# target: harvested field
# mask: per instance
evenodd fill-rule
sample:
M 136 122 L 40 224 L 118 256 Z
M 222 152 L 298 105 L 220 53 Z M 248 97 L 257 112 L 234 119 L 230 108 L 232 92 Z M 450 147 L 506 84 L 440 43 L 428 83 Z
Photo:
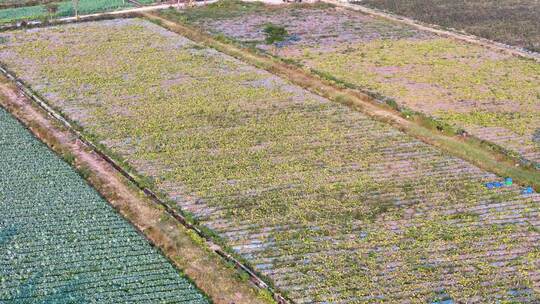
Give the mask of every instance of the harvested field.
M 540 14 L 540 2 L 533 0 L 512 0 L 508 1 L 492 0 L 460 1 L 430 0 L 362 0 L 357 3 L 380 9 L 426 22 L 460 30 L 493 40 L 517 46 L 538 52 L 540 51 L 540 25 L 538 21 Z
M 0 303 L 125 303 L 129 302 L 162 303 L 166 302 L 183 303 L 210 303 L 207 299 L 184 277 L 126 221 L 119 216 L 69 165 L 60 159 L 4 110 L 0 108 L 0 190 L 0 290 Z
M 374 121 L 362 114 L 309 93 L 281 79 L 215 51 L 201 46 L 144 20 L 130 19 L 87 23 L 2 33 L 5 43 L 0 46 L 0 60 L 96 139 L 121 156 L 139 172 L 153 179 L 157 188 L 167 193 L 182 209 L 190 212 L 204 225 L 212 229 L 233 249 L 297 303 L 338 302 L 408 302 L 421 303 L 450 298 L 457 302 L 480 303 L 503 301 L 534 303 L 540 301 L 540 194 L 523 195 L 515 185 L 488 191 L 483 184 L 500 178 L 458 159 L 449 156 L 384 124 Z
M 462 42 L 433 35 L 402 24 L 323 4 L 313 5 L 265 6 L 261 4 L 241 4 L 253 7 L 237 10 L 238 3 L 229 1 L 227 6 L 222 4 L 220 14 L 214 12 L 212 7 L 197 8 L 176 16 L 173 11 L 165 11 L 164 15 L 175 17 L 206 29 L 214 34 L 227 36 L 243 43 L 309 67 L 324 77 L 338 81 L 346 85 L 376 92 L 395 100 L 397 104 L 428 115 L 465 130 L 481 138 L 495 143 L 540 166 L 540 145 L 535 141 L 534 136 L 540 129 L 540 64 L 533 61 L 514 57 Z M 264 27 L 268 24 L 285 25 L 292 39 L 270 45 L 265 43 Z M 227 9 L 236 12 L 225 19 Z

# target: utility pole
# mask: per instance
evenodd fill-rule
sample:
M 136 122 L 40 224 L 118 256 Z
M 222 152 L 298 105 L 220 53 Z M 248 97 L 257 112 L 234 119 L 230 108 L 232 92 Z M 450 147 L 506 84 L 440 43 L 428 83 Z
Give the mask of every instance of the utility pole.
M 73 8 L 74 8 L 75 16 L 77 20 L 79 19 L 78 10 L 78 8 L 79 0 L 72 0 Z

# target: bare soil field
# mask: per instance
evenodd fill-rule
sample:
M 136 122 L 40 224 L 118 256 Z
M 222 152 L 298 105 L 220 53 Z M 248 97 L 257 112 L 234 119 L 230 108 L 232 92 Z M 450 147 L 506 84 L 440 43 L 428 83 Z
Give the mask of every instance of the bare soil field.
M 540 146 L 534 136 L 540 129 L 540 65 L 534 61 L 518 58 L 474 45 L 438 36 L 401 24 L 324 4 L 309 5 L 265 6 L 261 4 L 241 4 L 247 8 L 238 11 L 238 3 L 230 1 L 228 5 L 221 4 L 220 14 L 215 12 L 213 6 L 189 10 L 177 18 L 201 27 L 218 36 L 223 35 L 250 46 L 308 67 L 317 73 L 350 86 L 379 93 L 412 110 L 421 112 L 467 131 L 483 139 L 497 144 L 534 163 L 540 163 Z M 266 44 L 264 29 L 268 24 L 285 25 L 290 38 L 283 42 Z M 170 10 L 164 15 L 175 15 Z
M 482 37 L 531 50 L 536 52 L 540 52 L 540 25 L 538 21 L 540 17 L 540 2 L 533 0 L 515 0 L 505 1 L 493 0 L 459 1 L 431 0 L 360 0 L 359 4 L 388 11 L 396 14 L 405 16 L 428 23 L 440 25 L 447 28 L 455 28 Z
M 514 185 L 488 190 L 483 183 L 502 179 L 462 160 L 445 155 L 436 149 L 365 115 L 310 93 L 279 78 L 140 19 L 123 19 L 0 33 L 0 60 L 96 140 L 115 153 L 138 172 L 151 178 L 156 188 L 168 194 L 179 208 L 189 213 L 297 303 L 348 302 L 401 302 L 422 303 L 451 299 L 456 302 L 481 303 L 503 301 L 534 303 L 540 301 L 540 194 L 521 194 L 521 188 Z M 412 32 L 403 34 L 413 40 L 425 35 Z

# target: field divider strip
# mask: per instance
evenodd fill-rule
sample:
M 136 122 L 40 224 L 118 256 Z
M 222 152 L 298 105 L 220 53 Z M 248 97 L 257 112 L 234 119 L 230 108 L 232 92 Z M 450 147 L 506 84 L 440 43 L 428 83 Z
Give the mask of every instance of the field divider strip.
M 423 22 L 403 16 L 390 13 L 377 9 L 367 7 L 360 4 L 353 4 L 348 2 L 337 0 L 320 0 L 320 1 L 355 11 L 358 11 L 372 16 L 381 17 L 393 21 L 413 26 L 421 30 L 427 31 L 436 34 L 486 47 L 491 49 L 508 53 L 512 55 L 534 60 L 540 63 L 540 53 L 529 51 L 525 49 L 481 37 L 467 33 L 462 33 L 445 29 L 437 25 Z
M 154 203 L 164 208 L 167 213 L 188 229 L 194 232 L 205 241 L 208 247 L 226 261 L 231 263 L 239 270 L 243 271 L 248 274 L 252 283 L 259 288 L 270 292 L 278 304 L 288 304 L 292 303 L 268 284 L 250 267 L 246 265 L 230 254 L 212 240 L 212 237 L 203 232 L 200 228 L 190 222 L 187 218 L 161 199 L 155 192 L 141 184 L 135 176 L 126 170 L 113 159 L 103 152 L 90 140 L 89 140 L 58 112 L 50 106 L 39 96 L 32 91 L 29 86 L 6 67 L 0 63 L 0 72 L 10 80 L 25 96 L 31 100 L 46 112 L 50 116 L 59 122 L 77 137 L 81 142 L 109 164 L 123 176 L 144 192 Z

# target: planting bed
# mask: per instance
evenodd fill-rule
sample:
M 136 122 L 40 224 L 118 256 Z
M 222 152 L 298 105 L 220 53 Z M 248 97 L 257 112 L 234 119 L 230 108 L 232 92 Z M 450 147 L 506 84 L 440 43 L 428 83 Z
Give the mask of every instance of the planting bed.
M 310 67 L 327 78 L 336 79 L 345 84 L 376 92 L 395 100 L 397 104 L 439 119 L 512 151 L 528 161 L 536 162 L 540 169 L 540 146 L 533 135 L 540 130 L 540 64 L 533 61 L 517 58 L 474 45 L 433 35 L 402 24 L 327 5 L 265 6 L 261 4 L 240 4 L 230 1 L 217 12 L 216 4 L 190 10 L 178 17 L 214 33 L 231 37 L 243 43 Z M 272 45 L 266 45 L 263 30 L 268 23 L 285 26 L 294 39 Z M 175 12 L 167 11 L 163 15 L 174 16 Z
M 201 46 L 144 20 L 130 19 L 87 23 L 2 33 L 5 43 L 0 46 L 0 60 L 88 133 L 139 172 L 153 179 L 156 188 L 168 194 L 181 209 L 187 211 L 220 236 L 223 241 L 298 303 L 333 302 L 426 302 L 451 297 L 455 302 L 482 303 L 501 301 L 538 302 L 540 285 L 540 194 L 522 195 L 516 185 L 488 191 L 483 184 L 499 178 L 461 160 L 447 156 L 399 131 L 340 105 L 314 95 L 266 72 L 254 68 L 218 52 Z
M 4 110 L 0 108 L 0 215 L 0 303 L 119 303 L 136 302 L 163 303 L 167 302 L 182 303 L 208 303 L 205 297 L 185 278 L 127 222 L 123 219 L 66 163 L 50 151 Z

